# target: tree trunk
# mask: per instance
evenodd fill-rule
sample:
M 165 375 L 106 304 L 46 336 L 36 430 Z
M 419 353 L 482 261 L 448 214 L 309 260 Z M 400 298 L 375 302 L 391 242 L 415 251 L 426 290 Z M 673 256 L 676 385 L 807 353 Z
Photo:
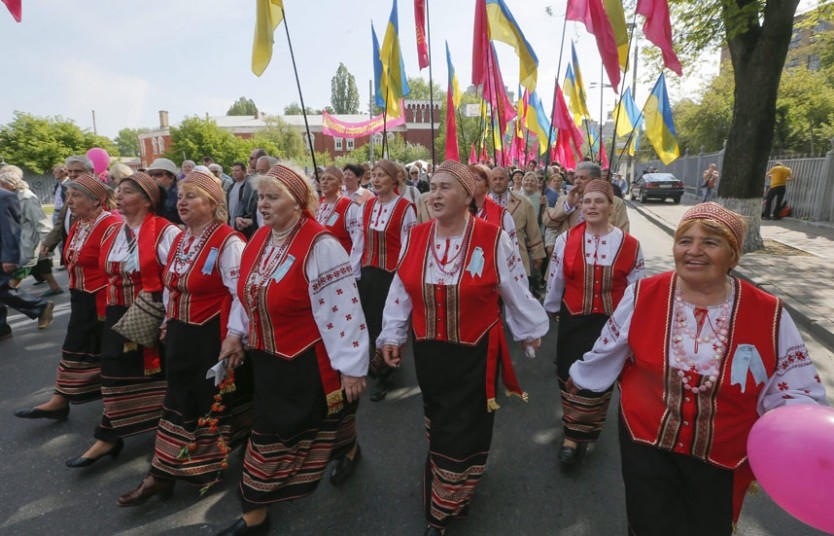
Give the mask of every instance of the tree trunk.
M 734 71 L 734 105 L 732 123 L 729 131 L 718 190 L 718 197 L 728 208 L 735 209 L 748 218 L 749 229 L 744 247 L 745 251 L 761 249 L 763 244 L 760 234 L 761 204 L 767 164 L 773 140 L 776 121 L 776 102 L 778 89 L 792 33 L 794 16 L 799 0 L 768 0 L 761 14 L 751 0 L 737 0 L 725 8 L 723 16 L 729 34 L 728 43 Z M 739 28 L 739 12 L 747 13 L 746 26 L 732 34 L 730 28 Z

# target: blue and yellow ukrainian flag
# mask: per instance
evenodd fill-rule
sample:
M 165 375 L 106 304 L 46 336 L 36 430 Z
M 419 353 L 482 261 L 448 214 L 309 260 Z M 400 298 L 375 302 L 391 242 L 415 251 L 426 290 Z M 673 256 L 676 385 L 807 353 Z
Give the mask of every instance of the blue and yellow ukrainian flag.
M 383 71 L 380 59 L 380 50 L 378 38 L 372 23 L 371 25 L 372 29 L 373 53 L 374 88 L 375 94 L 375 105 L 381 108 L 385 106 L 385 100 L 381 90 L 382 74 Z
M 521 31 L 512 14 L 507 7 L 503 0 L 486 0 L 486 7 L 489 35 L 489 39 L 501 41 L 513 47 L 520 61 L 520 84 L 532 91 L 536 90 L 538 59 L 531 46 Z
M 283 20 L 283 0 L 257 0 L 256 11 L 256 21 L 251 66 L 253 73 L 257 76 L 261 76 L 270 62 L 273 54 L 274 36 L 275 29 Z
M 662 72 L 643 108 L 643 115 L 645 123 L 645 131 L 647 137 L 663 163 L 667 165 L 679 157 L 680 151 L 676 136 L 665 80 L 665 76 Z
M 572 42 L 572 62 L 568 65 L 563 88 L 563 93 L 569 100 L 569 109 L 573 115 L 574 121 L 576 125 L 581 126 L 583 118 L 591 116 L 586 104 L 587 100 L 581 73 L 575 48 Z
M 446 49 L 447 63 L 449 87 L 452 89 L 453 103 L 455 107 L 459 106 L 462 98 L 462 94 L 460 89 L 459 82 L 452 63 L 448 42 L 446 42 Z
M 542 102 L 536 92 L 532 91 L 529 96 L 528 111 L 526 119 L 526 125 L 529 130 L 535 133 L 539 141 L 539 153 L 544 155 L 552 144 L 551 124 L 545 111 Z
M 398 34 L 397 0 L 394 0 L 391 13 L 384 37 L 379 56 L 382 67 L 382 75 L 380 85 L 380 91 L 389 117 L 397 117 L 401 114 L 400 105 L 400 100 L 409 94 L 410 90 L 405 72 L 401 49 Z

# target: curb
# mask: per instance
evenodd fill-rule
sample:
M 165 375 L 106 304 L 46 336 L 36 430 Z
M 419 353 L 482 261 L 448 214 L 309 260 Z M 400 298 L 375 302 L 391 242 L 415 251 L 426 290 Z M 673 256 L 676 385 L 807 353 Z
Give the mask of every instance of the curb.
M 748 270 L 736 268 L 732 272 L 740 278 L 771 294 L 775 295 L 780 298 L 784 306 L 789 312 L 794 321 L 808 331 L 815 337 L 829 350 L 834 352 L 834 324 L 829 320 L 817 320 L 818 315 L 799 301 L 780 291 L 777 286 L 769 284 L 761 284 L 756 281 L 756 274 Z M 629 200 L 625 200 L 627 206 L 635 210 L 670 236 L 674 236 L 675 228 L 649 210 Z

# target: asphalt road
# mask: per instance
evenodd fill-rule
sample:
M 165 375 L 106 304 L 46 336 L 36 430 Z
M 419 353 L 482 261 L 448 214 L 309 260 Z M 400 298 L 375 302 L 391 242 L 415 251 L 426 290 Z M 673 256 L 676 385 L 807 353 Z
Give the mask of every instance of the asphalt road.
M 237 489 L 241 468 L 240 458 L 233 453 L 225 482 L 201 499 L 197 489 L 179 484 L 171 500 L 163 502 L 155 498 L 142 507 L 124 509 L 116 507 L 116 497 L 136 486 L 146 474 L 153 448 L 153 434 L 130 437 L 117 460 L 107 458 L 86 469 L 66 469 L 64 461 L 85 452 L 101 412 L 100 401 L 73 407 L 68 422 L 26 421 L 13 417 L 14 409 L 39 403 L 49 398 L 68 317 L 68 293 L 58 297 L 54 325 L 40 332 L 34 323 L 18 315 L 11 316 L 14 338 L 0 343 L 0 375 L 7 385 L 0 393 L 0 459 L 4 460 L 0 490 L 0 535 L 58 534 L 89 535 L 213 534 L 239 516 Z M 520 383 L 531 395 L 528 403 L 501 397 L 488 469 L 476 493 L 468 519 L 455 522 L 447 532 L 450 536 L 527 535 L 602 536 L 626 533 L 625 510 L 614 419 L 616 404 L 612 404 L 609 422 L 594 452 L 570 473 L 560 470 L 556 457 L 561 440 L 559 398 L 552 359 L 556 340 L 555 325 L 544 341 L 538 360 L 526 359 L 516 344 L 511 346 Z M 364 395 L 357 418 L 363 459 L 352 479 L 339 490 L 324 481 L 314 495 L 294 502 L 273 506 L 271 534 L 418 535 L 423 533 L 421 478 L 426 449 L 420 394 L 408 355 L 391 394 L 384 402 L 372 403 Z M 736 535 L 741 536 L 808 536 L 822 534 L 796 521 L 763 495 L 748 498 Z M 641 241 L 650 273 L 671 268 L 671 238 L 631 210 L 632 231 Z M 831 353 L 809 338 L 809 346 L 832 393 Z M 44 286 L 31 287 L 31 278 L 23 289 L 41 293 Z M 58 278 L 65 286 L 66 274 L 61 271 Z

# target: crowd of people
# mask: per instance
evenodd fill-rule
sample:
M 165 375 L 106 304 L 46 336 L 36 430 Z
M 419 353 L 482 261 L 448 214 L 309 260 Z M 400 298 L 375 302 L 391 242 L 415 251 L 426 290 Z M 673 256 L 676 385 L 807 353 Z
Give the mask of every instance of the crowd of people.
M 85 156 L 74 156 L 55 167 L 56 209 L 51 223 L 14 165 L 0 169 L 0 339 L 12 337 L 6 321 L 6 304 L 49 327 L 54 304 L 16 288 L 31 273 L 39 272 L 54 294 L 64 291 L 50 275 L 52 252 L 58 249 L 69 277 L 70 313 L 52 396 L 37 406 L 16 410 L 19 418 L 65 420 L 72 405 L 102 399 L 102 412 L 88 449 L 65 464 L 78 470 L 119 455 L 127 437 L 146 432 L 157 434 L 146 478 L 115 500 L 123 508 L 172 495 L 178 480 L 206 489 L 222 481 L 232 450 L 241 449 L 244 469 L 238 489 L 242 513 L 221 535 L 259 534 L 268 531 L 270 505 L 311 495 L 330 468 L 328 481 L 339 487 L 353 475 L 363 456 L 356 425 L 358 404 L 370 377 L 376 379 L 369 400 L 381 402 L 396 384 L 409 340 L 423 403 L 428 445 L 424 474 L 425 535 L 442 535 L 453 520 L 465 516 L 487 466 L 498 404 L 499 377 L 509 395 L 528 398 L 513 371 L 507 336 L 512 336 L 530 358 L 542 352 L 555 361 L 564 439 L 556 457 L 565 468 L 576 464 L 603 431 L 613 387 L 620 385 L 619 430 L 629 534 L 731 534 L 752 475 L 746 460 L 745 439 L 758 416 L 785 403 L 825 404 L 825 392 L 797 329 L 778 299 L 732 276 L 746 234 L 744 218 L 712 202 L 697 204 L 684 214 L 674 238 L 674 270 L 646 278 L 640 242 L 630 234 L 622 180 L 592 162 L 580 162 L 574 171 L 531 162 L 524 170 L 447 161 L 434 167 L 417 162 L 408 168 L 390 160 L 317 169 L 311 177 L 256 148 L 246 162 L 233 162 L 230 177 L 210 158 L 177 164 L 161 157 L 139 172 L 114 165 L 103 182 Z M 541 339 L 551 329 L 558 329 L 557 348 L 541 348 Z

